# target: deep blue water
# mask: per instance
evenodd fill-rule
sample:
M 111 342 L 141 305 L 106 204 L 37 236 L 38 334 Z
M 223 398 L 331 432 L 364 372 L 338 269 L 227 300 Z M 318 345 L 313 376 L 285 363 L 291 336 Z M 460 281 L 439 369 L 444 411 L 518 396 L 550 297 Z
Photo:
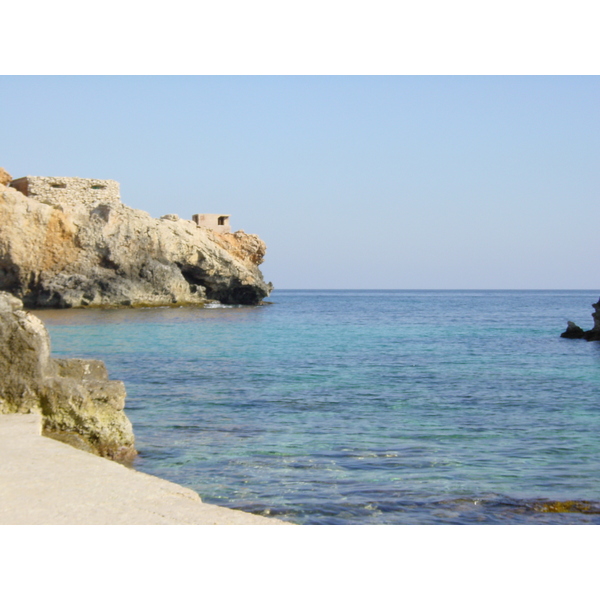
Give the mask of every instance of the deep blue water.
M 133 423 L 140 455 L 134 467 L 195 489 L 207 502 L 309 524 L 600 523 L 600 343 L 560 339 L 568 318 L 585 328 L 591 327 L 591 303 L 598 299 L 599 291 L 275 291 L 270 306 L 203 309 L 188 308 L 38 311 L 51 333 L 54 355 L 100 358 L 107 363 L 111 378 L 124 380 L 128 391 L 126 412 Z M 581 501 L 580 512 L 543 512 L 547 501 Z

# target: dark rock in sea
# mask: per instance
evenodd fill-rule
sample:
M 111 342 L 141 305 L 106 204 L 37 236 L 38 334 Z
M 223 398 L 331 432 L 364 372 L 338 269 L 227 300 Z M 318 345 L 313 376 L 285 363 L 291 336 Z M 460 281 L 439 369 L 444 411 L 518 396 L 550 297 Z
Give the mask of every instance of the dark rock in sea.
M 564 338 L 575 339 L 579 339 L 584 337 L 584 330 L 571 321 L 568 321 L 567 330 L 560 335 Z
M 595 308 L 595 312 L 591 314 L 594 319 L 594 327 L 590 330 L 585 332 L 584 339 L 591 341 L 596 341 L 600 340 L 600 298 L 598 303 L 592 304 L 593 308 Z
M 108 458 L 126 461 L 135 456 L 134 437 L 131 423 L 123 411 L 126 394 L 124 384 L 120 381 L 109 380 L 107 371 L 102 361 L 77 359 L 51 359 L 49 334 L 40 319 L 24 310 L 22 301 L 5 292 L 0 292 L 0 414 L 19 413 L 36 413 L 42 415 L 44 432 L 71 442 L 77 441 L 78 445 Z
M 567 330 L 561 334 L 561 337 L 568 338 L 584 339 L 588 341 L 600 341 L 600 298 L 598 302 L 592 305 L 595 310 L 595 312 L 591 314 L 594 319 L 594 327 L 586 332 L 569 320 Z

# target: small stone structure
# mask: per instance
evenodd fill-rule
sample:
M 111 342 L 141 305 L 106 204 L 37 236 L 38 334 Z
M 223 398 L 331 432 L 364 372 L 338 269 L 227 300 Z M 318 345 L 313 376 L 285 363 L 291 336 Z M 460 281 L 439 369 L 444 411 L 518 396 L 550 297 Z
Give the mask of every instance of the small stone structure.
M 231 228 L 229 222 L 230 215 L 212 214 L 196 214 L 192 216 L 192 220 L 199 226 L 207 228 L 215 231 L 218 233 L 231 233 Z
M 67 203 L 72 204 L 95 204 L 99 202 L 120 202 L 120 191 L 118 182 L 111 180 L 86 179 L 80 178 L 58 177 L 27 176 L 11 181 L 10 186 L 16 189 L 25 195 L 46 204 L 55 205 Z

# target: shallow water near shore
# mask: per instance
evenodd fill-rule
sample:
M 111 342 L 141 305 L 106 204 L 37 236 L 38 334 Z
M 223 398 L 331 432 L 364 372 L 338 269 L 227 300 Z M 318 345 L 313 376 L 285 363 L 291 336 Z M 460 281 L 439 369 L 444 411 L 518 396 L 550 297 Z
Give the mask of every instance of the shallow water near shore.
M 54 357 L 93 357 L 106 362 L 111 378 L 124 380 L 128 393 L 126 412 L 134 425 L 139 455 L 134 468 L 195 489 L 206 502 L 308 524 L 600 524 L 600 343 L 560 339 L 568 319 L 590 329 L 592 306 L 600 292 L 596 291 L 289 291 L 274 291 L 271 305 L 258 307 L 34 311 L 49 327 Z

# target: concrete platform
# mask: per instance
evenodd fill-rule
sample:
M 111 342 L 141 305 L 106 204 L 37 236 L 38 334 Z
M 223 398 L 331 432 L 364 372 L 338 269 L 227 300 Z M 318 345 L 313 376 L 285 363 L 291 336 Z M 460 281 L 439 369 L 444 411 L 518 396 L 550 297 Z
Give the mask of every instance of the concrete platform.
M 79 450 L 41 435 L 41 417 L 37 415 L 0 415 L 0 524 L 105 525 L 199 524 L 204 525 L 290 525 L 282 521 L 203 503 L 196 492 L 173 483 L 133 470 L 114 462 Z

